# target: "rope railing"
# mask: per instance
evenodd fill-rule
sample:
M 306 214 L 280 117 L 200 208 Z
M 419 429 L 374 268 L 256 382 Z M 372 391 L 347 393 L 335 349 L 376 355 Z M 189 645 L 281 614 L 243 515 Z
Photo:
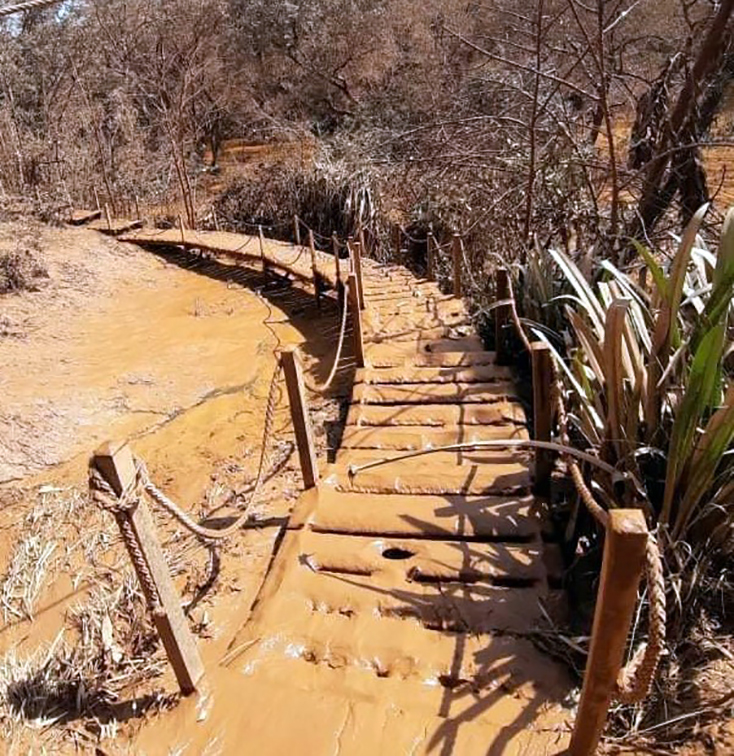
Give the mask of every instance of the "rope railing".
M 640 644 L 629 661 L 619 673 L 614 697 L 621 703 L 639 703 L 648 696 L 665 644 L 666 622 L 666 599 L 662 559 L 656 539 L 652 533 L 648 533 L 645 554 L 645 575 L 648 599 L 648 642 Z M 585 507 L 602 528 L 608 528 L 609 515 L 606 510 L 598 503 L 587 485 L 578 463 L 571 453 L 570 437 L 568 427 L 568 415 L 563 399 L 563 385 L 557 364 L 552 362 L 555 391 L 555 401 L 559 430 L 561 455 L 565 460 L 576 490 Z M 511 318 L 518 336 L 527 352 L 532 353 L 531 344 L 519 317 L 512 287 L 510 285 L 510 299 L 506 301 L 510 308 Z
M 207 541 L 221 540 L 237 531 L 248 519 L 253 504 L 259 495 L 262 484 L 266 477 L 265 472 L 268 461 L 268 452 L 278 394 L 277 388 L 281 367 L 279 359 L 271 380 L 266 407 L 257 477 L 244 512 L 228 525 L 222 528 L 213 528 L 204 526 L 196 522 L 187 512 L 164 493 L 152 481 L 145 464 L 141 459 L 135 458 L 135 476 L 131 485 L 118 495 L 96 467 L 91 464 L 89 468 L 89 487 L 92 500 L 102 508 L 117 516 L 134 508 L 144 494 L 148 494 L 153 501 L 180 523 L 183 527 L 196 536 Z M 131 553 L 135 551 L 135 544 L 129 541 L 130 535 L 123 530 L 122 535 Z
M 49 6 L 61 3 L 64 0 L 26 0 L 28 1 L 3 7 L 0 7 L 0 17 L 8 16 L 17 13 Z
M 345 338 L 348 312 L 349 308 L 349 286 L 348 283 L 344 285 L 344 290 L 341 299 L 342 312 L 341 314 L 340 329 L 336 351 L 331 369 L 327 378 L 323 383 L 315 384 L 308 381 L 304 381 L 307 388 L 313 393 L 322 393 L 330 388 L 337 373 L 339 364 L 341 360 Z

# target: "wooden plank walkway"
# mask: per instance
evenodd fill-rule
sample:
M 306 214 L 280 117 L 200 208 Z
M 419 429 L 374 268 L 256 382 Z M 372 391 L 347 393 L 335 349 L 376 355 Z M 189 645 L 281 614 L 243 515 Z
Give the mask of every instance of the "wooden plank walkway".
M 462 300 L 442 294 L 434 282 L 416 279 L 407 269 L 364 261 L 363 277 L 366 306 L 364 325 L 366 367 L 357 372 L 343 437 L 334 463 L 323 468 L 320 484 L 301 495 L 250 618 L 232 639 L 204 718 L 180 733 L 193 752 L 213 741 L 223 754 L 247 750 L 259 754 L 455 754 L 463 756 L 562 753 L 568 744 L 570 711 L 563 705 L 571 686 L 563 667 L 535 648 L 531 632 L 544 613 L 563 611 L 558 554 L 544 539 L 543 504 L 532 495 L 532 459 L 522 451 L 447 451 L 390 462 L 355 473 L 353 467 L 386 460 L 411 451 L 475 440 L 527 437 L 526 419 L 511 369 L 497 364 L 474 331 Z M 310 252 L 270 241 L 263 260 L 258 239 L 229 233 L 145 229 L 121 238 L 148 246 L 175 245 L 204 250 L 277 269 L 304 281 L 314 280 Z M 315 268 L 333 286 L 336 282 L 333 256 L 318 252 Z

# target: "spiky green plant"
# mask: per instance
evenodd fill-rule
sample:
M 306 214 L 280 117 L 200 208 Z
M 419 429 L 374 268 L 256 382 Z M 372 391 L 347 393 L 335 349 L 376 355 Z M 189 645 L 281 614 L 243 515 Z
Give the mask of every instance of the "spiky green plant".
M 564 379 L 574 441 L 594 449 L 634 483 L 621 494 L 610 477 L 595 480 L 596 490 L 607 506 L 645 505 L 651 518 L 668 527 L 673 539 L 709 539 L 722 524 L 734 518 L 734 509 L 729 500 L 734 490 L 734 386 L 725 370 L 725 358 L 732 349 L 730 326 L 734 288 L 734 209 L 726 217 L 717 255 L 711 254 L 697 236 L 708 206 L 703 206 L 691 220 L 669 265 L 660 265 L 659 256 L 640 246 L 639 251 L 651 275 L 650 290 L 605 260 L 599 280 L 592 285 L 570 257 L 557 249 L 549 252 L 561 290 L 547 300 L 545 309 L 561 307 L 560 321 L 565 323 L 564 339 L 549 338 L 544 330 L 535 329 L 537 337 L 546 341 L 554 351 Z M 530 283 L 544 279 L 541 272 L 529 269 Z M 548 283 L 534 293 L 540 299 L 548 297 Z M 656 486 L 655 471 L 661 471 L 664 483 Z M 566 342 L 565 355 L 558 345 Z

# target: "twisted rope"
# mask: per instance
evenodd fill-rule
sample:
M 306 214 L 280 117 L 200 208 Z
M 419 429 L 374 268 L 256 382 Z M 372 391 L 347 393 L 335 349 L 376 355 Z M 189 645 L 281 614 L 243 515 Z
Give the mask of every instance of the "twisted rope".
M 307 388 L 314 393 L 321 393 L 327 390 L 331 385 L 336 375 L 339 363 L 341 359 L 345 338 L 348 310 L 348 306 L 349 288 L 348 284 L 344 284 L 344 289 L 342 299 L 342 313 L 339 337 L 336 352 L 330 373 L 326 380 L 320 384 L 312 384 L 304 379 L 304 382 Z
M 128 486 L 119 496 L 94 465 L 89 465 L 89 489 L 92 500 L 115 517 L 120 529 L 121 535 L 139 577 L 142 589 L 152 613 L 163 612 L 157 587 L 133 529 L 130 514 L 138 505 L 143 495 L 145 474 L 143 464 L 136 460 L 135 476 Z
M 32 9 L 40 8 L 56 4 L 61 2 L 64 0 L 29 0 L 26 2 L 0 8 L 0 17 L 2 17 Z
M 654 534 L 648 533 L 645 554 L 645 578 L 649 605 L 648 612 L 648 642 L 640 644 L 627 664 L 620 670 L 616 684 L 615 699 L 623 704 L 640 703 L 649 694 L 665 645 L 666 623 L 666 598 L 662 558 Z M 606 529 L 609 518 L 607 511 L 599 504 L 586 484 L 578 463 L 567 451 L 562 451 L 579 497 L 592 516 Z M 561 444 L 564 449 L 570 448 L 567 413 L 563 399 L 563 384 L 558 366 L 552 362 L 555 388 L 555 399 Z M 527 351 L 530 352 L 530 342 L 523 328 L 517 312 L 514 296 L 511 289 L 511 310 L 513 323 Z
M 147 596 L 150 591 L 151 605 L 160 605 L 159 597 L 147 565 L 133 533 L 129 515 L 146 492 L 156 503 L 193 534 L 207 541 L 221 540 L 239 529 L 249 516 L 249 509 L 258 496 L 265 474 L 270 439 L 277 401 L 278 379 L 282 364 L 278 361 L 271 380 L 265 414 L 261 451 L 256 481 L 244 512 L 235 521 L 223 528 L 210 528 L 201 525 L 154 484 L 143 461 L 135 458 L 136 472 L 134 480 L 119 497 L 95 467 L 90 466 L 89 475 L 90 492 L 94 501 L 115 516 L 120 526 L 122 535 L 141 578 Z

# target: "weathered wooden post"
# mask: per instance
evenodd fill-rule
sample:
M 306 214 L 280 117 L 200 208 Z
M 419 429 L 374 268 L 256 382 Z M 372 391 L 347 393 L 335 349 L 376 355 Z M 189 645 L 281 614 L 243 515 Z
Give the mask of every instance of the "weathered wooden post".
M 105 203 L 104 209 L 105 213 L 106 222 L 108 231 L 112 231 L 112 222 L 110 210 L 109 203 Z
M 427 254 L 426 263 L 426 272 L 428 280 L 434 280 L 435 276 L 435 238 L 431 230 L 427 235 L 426 242 L 427 246 L 426 250 Z
M 354 241 L 350 249 L 352 260 L 353 270 L 355 274 L 356 278 L 357 289 L 356 293 L 360 309 L 365 309 L 365 305 L 364 294 L 362 284 L 362 273 L 361 258 L 362 246 L 359 241 Z
M 553 412 L 553 374 L 550 348 L 545 342 L 533 342 L 531 346 L 533 405 L 534 427 L 534 435 L 536 441 L 551 441 L 551 436 Z M 553 464 L 553 454 L 549 450 L 541 449 L 535 449 L 535 493 L 542 496 L 548 496 L 550 492 L 551 477 Z
M 136 193 L 134 196 L 134 202 L 136 217 L 137 220 L 140 220 L 141 218 L 140 208 L 138 195 Z
M 181 236 L 181 243 L 184 244 L 186 240 L 184 223 L 181 213 L 178 216 L 178 223 L 179 229 Z
M 299 247 L 301 246 L 300 229 L 299 219 L 297 215 L 294 215 L 293 218 L 294 235 L 295 241 L 295 245 Z
M 267 262 L 265 254 L 264 241 L 264 236 L 263 232 L 262 225 L 258 225 L 258 233 L 259 247 L 262 269 L 263 272 L 266 272 L 267 268 Z
M 592 756 L 595 752 L 605 725 L 608 710 L 623 661 L 626 643 L 636 603 L 639 584 L 644 565 L 648 532 L 642 511 L 633 509 L 613 509 L 608 512 L 600 585 L 597 597 L 589 654 L 584 675 L 583 687 L 569 750 L 570 756 Z
M 341 274 L 339 250 L 339 243 L 338 238 L 335 232 L 332 235 L 332 250 L 335 262 L 335 274 L 337 285 L 341 283 Z
M 93 191 L 95 203 L 95 209 L 98 211 L 102 210 L 101 209 L 98 192 L 96 186 L 93 186 Z
M 321 305 L 321 284 L 317 264 L 314 236 L 313 230 L 309 228 L 308 233 L 310 256 L 315 299 L 317 307 L 320 309 Z
M 296 346 L 288 346 L 281 354 L 281 358 L 289 400 L 291 417 L 294 429 L 304 484 L 306 490 L 315 487 L 319 481 L 319 475 L 312 428 L 307 406 L 301 364 Z
M 462 241 L 459 233 L 454 233 L 452 239 L 453 278 L 453 296 L 459 299 L 462 295 L 463 290 L 462 275 Z
M 363 332 L 361 314 L 361 309 L 359 304 L 358 287 L 358 282 L 355 272 L 350 272 L 348 279 L 348 295 L 352 318 L 355 358 L 357 367 L 365 367 L 365 361 Z
M 182 610 L 180 600 L 174 587 L 164 555 L 156 534 L 155 524 L 145 501 L 141 496 L 130 507 L 113 512 L 134 567 L 149 609 L 182 693 L 187 694 L 193 692 L 205 672 L 195 641 Z M 136 484 L 136 467 L 130 448 L 126 443 L 114 444 L 107 442 L 95 451 L 91 463 L 119 497 Z
M 506 343 L 507 329 L 511 316 L 511 305 L 507 304 L 505 305 L 500 305 L 494 308 L 495 316 L 495 330 L 496 356 L 495 360 L 498 365 L 503 365 L 508 363 L 510 357 Z M 510 299 L 510 292 L 509 275 L 507 269 L 503 268 L 496 269 L 496 295 L 498 301 L 506 300 Z

